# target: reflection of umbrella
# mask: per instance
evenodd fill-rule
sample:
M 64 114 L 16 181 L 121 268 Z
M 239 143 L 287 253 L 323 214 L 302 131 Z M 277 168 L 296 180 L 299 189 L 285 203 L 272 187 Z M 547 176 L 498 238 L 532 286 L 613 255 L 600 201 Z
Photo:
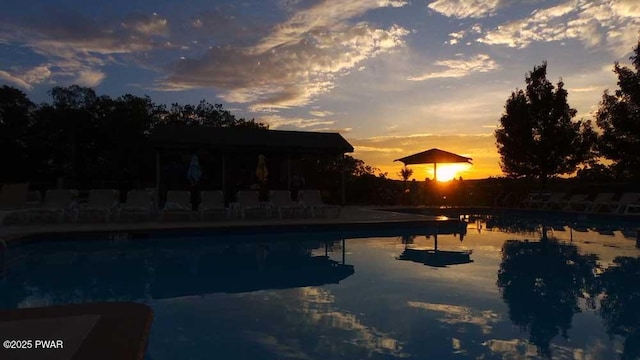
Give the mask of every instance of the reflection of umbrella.
M 435 148 L 415 154 L 399 159 L 393 160 L 403 162 L 405 166 L 413 164 L 434 164 L 434 180 L 437 180 L 437 163 L 471 163 L 471 158 L 466 157 L 438 149 Z
M 471 263 L 474 261 L 469 258 L 473 250 L 453 251 L 448 251 L 438 250 L 438 234 L 433 234 L 434 238 L 434 250 L 426 249 L 418 249 L 408 248 L 405 244 L 405 248 L 403 252 L 397 259 L 400 260 L 407 260 L 420 263 L 434 267 L 446 267 L 449 265 L 455 265 Z M 429 234 L 425 237 L 429 238 Z M 461 237 L 462 239 L 462 233 L 460 233 Z
M 194 154 L 192 157 L 187 174 L 187 178 L 191 181 L 192 184 L 196 184 L 199 180 L 202 174 L 202 173 L 197 155 Z
M 264 155 L 259 155 L 258 160 L 258 162 L 256 170 L 256 175 L 259 181 L 261 182 L 265 182 L 268 176 L 268 170 L 266 164 Z

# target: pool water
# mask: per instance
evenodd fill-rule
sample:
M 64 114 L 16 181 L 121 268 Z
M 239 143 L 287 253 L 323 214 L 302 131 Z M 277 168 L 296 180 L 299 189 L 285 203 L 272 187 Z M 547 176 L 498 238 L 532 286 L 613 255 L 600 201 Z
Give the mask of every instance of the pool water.
M 98 301 L 136 301 L 151 305 L 155 314 L 146 359 L 513 359 L 536 358 L 581 359 L 637 359 L 640 355 L 640 252 L 629 232 L 611 228 L 607 232 L 556 226 L 547 230 L 547 239 L 542 239 L 538 226 L 508 226 L 495 218 L 470 219 L 465 235 L 423 235 L 414 230 L 398 236 L 358 238 L 355 234 L 278 234 L 177 239 L 41 243 L 22 246 L 11 254 L 10 271 L 0 283 L 0 307 L 15 308 Z

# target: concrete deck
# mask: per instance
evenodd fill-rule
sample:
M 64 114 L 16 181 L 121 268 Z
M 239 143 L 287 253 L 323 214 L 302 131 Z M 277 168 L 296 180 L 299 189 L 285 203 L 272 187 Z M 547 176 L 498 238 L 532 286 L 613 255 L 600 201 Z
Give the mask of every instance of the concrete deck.
M 242 229 L 247 231 L 259 229 L 260 231 L 277 230 L 281 231 L 294 230 L 310 230 L 314 229 L 337 230 L 354 229 L 363 225 L 387 227 L 419 227 L 432 226 L 438 224 L 459 224 L 458 219 L 451 219 L 444 217 L 386 211 L 371 207 L 350 206 L 343 209 L 339 217 L 309 218 L 227 219 L 222 219 L 211 221 L 189 220 L 169 221 L 87 223 L 37 224 L 25 224 L 5 226 L 0 226 L 0 239 L 8 244 L 22 239 L 38 237 L 52 237 L 87 234 L 150 233 L 174 232 L 183 231 L 192 232 L 200 230 L 227 232 Z
M 0 337 L 4 343 L 7 339 L 28 340 L 21 344 L 24 348 L 0 348 L 0 358 L 4 360 L 39 359 L 65 360 L 78 359 L 109 359 L 140 360 L 144 358 L 153 317 L 153 311 L 146 305 L 134 303 L 114 303 L 77 304 L 48 307 L 7 310 L 0 310 Z M 50 345 L 56 346 L 45 348 L 42 343 L 43 339 Z

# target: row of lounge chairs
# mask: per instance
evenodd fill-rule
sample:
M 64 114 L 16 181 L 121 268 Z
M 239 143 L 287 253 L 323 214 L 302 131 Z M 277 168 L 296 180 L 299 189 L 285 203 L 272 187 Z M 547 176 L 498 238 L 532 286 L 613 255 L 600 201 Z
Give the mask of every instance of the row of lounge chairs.
M 167 191 L 165 204 L 160 208 L 154 191 L 142 190 L 132 190 L 127 192 L 125 202 L 118 202 L 118 191 L 111 189 L 90 189 L 86 203 L 79 204 L 77 191 L 70 189 L 55 189 L 47 190 L 40 204 L 27 206 L 26 202 L 28 187 L 24 184 L 6 184 L 0 192 L 0 225 L 5 215 L 20 216 L 24 222 L 47 220 L 58 222 L 97 219 L 104 221 L 117 220 L 134 217 L 144 217 L 147 221 L 155 218 L 163 220 L 174 215 L 186 215 L 190 219 L 196 218 L 205 219 L 209 214 L 221 215 L 225 218 L 238 217 L 244 219 L 249 212 L 256 212 L 265 217 L 270 217 L 276 214 L 280 219 L 287 215 L 292 217 L 303 216 L 325 216 L 332 212 L 338 217 L 342 207 L 323 203 L 319 190 L 304 190 L 299 192 L 299 200 L 292 201 L 290 192 L 286 190 L 271 191 L 268 202 L 259 201 L 259 191 L 239 191 L 235 202 L 231 203 L 229 207 L 225 206 L 223 191 L 200 191 L 200 201 L 195 208 L 191 202 L 191 193 L 187 191 Z
M 549 193 L 532 193 L 520 204 L 525 208 L 532 208 L 554 210 L 577 211 L 597 213 L 626 214 L 640 214 L 640 193 L 624 193 L 616 199 L 615 194 L 610 192 L 603 193 L 599 193 L 594 197 L 590 198 L 588 194 L 574 194 L 569 196 L 568 194 L 559 192 L 553 192 Z

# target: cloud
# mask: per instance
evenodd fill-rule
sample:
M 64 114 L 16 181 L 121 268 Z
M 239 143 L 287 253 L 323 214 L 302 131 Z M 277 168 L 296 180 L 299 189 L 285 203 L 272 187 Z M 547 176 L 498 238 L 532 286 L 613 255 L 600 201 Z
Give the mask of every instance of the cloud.
M 46 58 L 46 62 L 26 71 L 16 70 L 11 74 L 5 71 L 4 78 L 12 76 L 13 82 L 28 89 L 46 80 L 53 82 L 65 79 L 86 86 L 96 86 L 104 80 L 107 74 L 100 69 L 106 65 L 120 62 L 119 56 L 146 52 L 166 48 L 167 42 L 158 40 L 158 36 L 164 36 L 168 33 L 167 20 L 155 14 L 148 16 L 140 14 L 129 15 L 120 23 L 96 22 L 80 15 L 65 14 L 42 21 L 27 24 L 7 23 L 0 29 L 0 37 L 8 43 L 21 45 Z
M 138 33 L 145 35 L 151 36 L 155 35 L 160 36 L 167 36 L 169 31 L 168 23 L 167 19 L 161 17 L 155 13 L 151 15 L 137 13 L 128 15 L 122 23 L 122 28 L 133 30 Z
M 295 14 L 287 21 L 276 26 L 272 32 L 263 39 L 251 51 L 261 53 L 275 48 L 281 46 L 296 44 L 303 40 L 307 39 L 308 35 L 317 30 L 325 31 L 337 27 L 342 27 L 345 21 L 374 9 L 391 6 L 392 7 L 400 7 L 407 3 L 403 1 L 385 0 L 376 1 L 364 0 L 353 0 L 348 2 L 337 0 L 326 0 L 310 8 L 300 11 Z
M 382 147 L 364 146 L 357 146 L 356 148 L 355 146 L 355 151 L 359 153 L 368 152 L 372 152 L 391 153 L 401 153 L 404 151 L 403 148 L 386 148 Z
M 489 310 L 483 311 L 478 311 L 468 307 L 452 305 L 409 301 L 408 304 L 411 307 L 418 308 L 443 313 L 443 317 L 437 319 L 441 322 L 453 325 L 460 324 L 468 324 L 475 325 L 481 328 L 483 333 L 487 334 L 491 333 L 493 324 L 497 323 L 500 319 L 499 315 L 494 312 Z
M 81 86 L 92 87 L 98 86 L 102 82 L 106 76 L 102 71 L 96 70 L 81 70 L 78 75 L 74 81 L 74 83 Z
M 258 122 L 268 124 L 270 129 L 288 128 L 291 129 L 304 129 L 308 131 L 319 131 L 319 129 L 311 129 L 323 125 L 334 125 L 336 121 L 328 120 L 315 119 L 295 118 L 288 118 L 278 115 L 266 115 L 260 117 L 255 120 Z
M 499 65 L 486 54 L 480 54 L 467 59 L 459 59 L 443 60 L 435 62 L 435 65 L 446 67 L 446 69 L 436 72 L 432 72 L 408 78 L 408 80 L 415 81 L 423 81 L 438 78 L 458 78 L 479 72 L 487 72 L 499 69 Z
M 637 41 L 637 33 L 629 30 L 640 26 L 640 7 L 636 0 L 569 0 L 555 6 L 536 10 L 527 17 L 505 23 L 485 32 L 477 41 L 483 43 L 491 45 L 504 45 L 515 48 L 524 48 L 535 42 L 544 42 L 561 41 L 573 39 L 581 41 L 586 47 L 594 47 L 604 44 L 615 50 L 620 55 L 628 54 Z
M 229 45 L 214 47 L 198 58 L 187 58 L 174 64 L 168 77 L 159 82 L 158 86 L 168 89 L 183 89 L 211 87 L 221 90 L 220 97 L 229 103 L 250 103 L 249 110 L 256 111 L 287 108 L 309 104 L 316 97 L 333 89 L 336 78 L 347 73 L 366 60 L 391 51 L 395 48 L 404 45 L 403 39 L 409 32 L 400 26 L 394 25 L 386 29 L 375 28 L 364 22 L 350 24 L 348 20 L 375 8 L 401 6 L 405 2 L 388 0 L 374 2 L 367 0 L 344 2 L 336 0 L 325 0 L 314 6 L 296 13 L 288 20 L 274 27 L 272 31 L 252 46 L 240 47 Z
M 0 79 L 14 84 L 25 89 L 29 90 L 33 88 L 33 86 L 29 83 L 19 77 L 2 70 L 0 70 Z
M 496 11 L 503 1 L 497 0 L 437 0 L 428 4 L 428 8 L 438 13 L 448 17 L 463 18 L 480 18 L 495 15 Z
M 15 73 L 11 74 L 10 72 L 0 70 L 0 78 L 12 83 L 23 88 L 27 90 L 32 90 L 33 86 L 43 82 L 50 78 L 52 74 L 51 69 L 46 65 L 41 65 L 30 69 L 24 72 Z
M 313 110 L 308 112 L 310 113 L 308 114 L 319 117 L 324 117 L 334 115 L 334 113 L 330 111 L 323 111 Z

